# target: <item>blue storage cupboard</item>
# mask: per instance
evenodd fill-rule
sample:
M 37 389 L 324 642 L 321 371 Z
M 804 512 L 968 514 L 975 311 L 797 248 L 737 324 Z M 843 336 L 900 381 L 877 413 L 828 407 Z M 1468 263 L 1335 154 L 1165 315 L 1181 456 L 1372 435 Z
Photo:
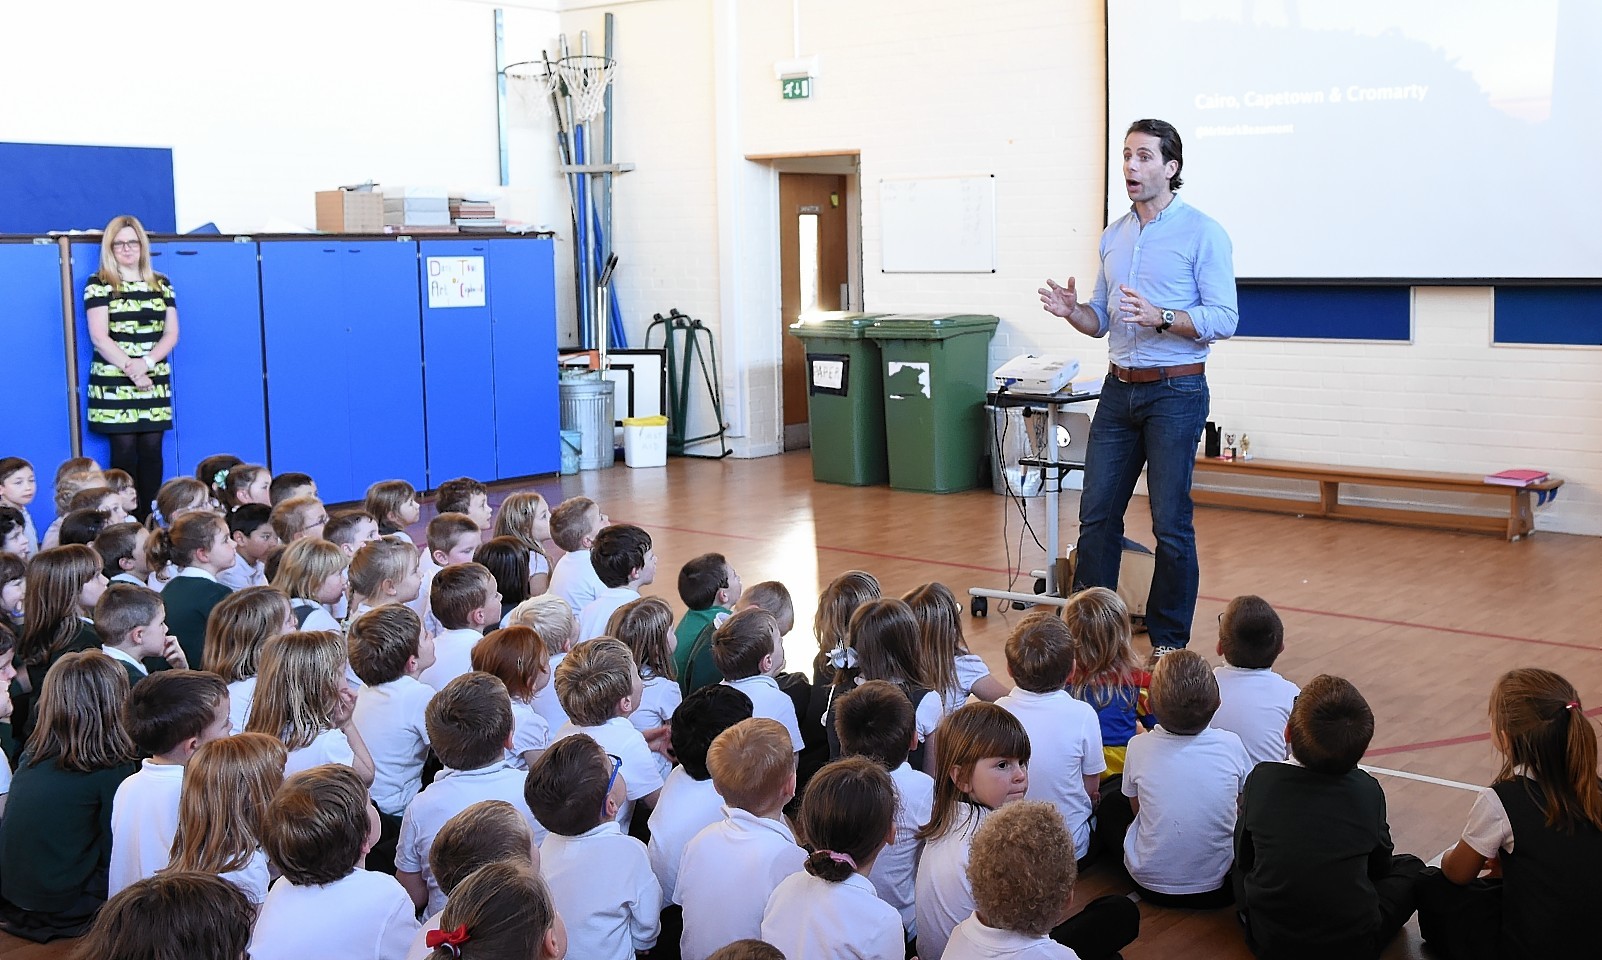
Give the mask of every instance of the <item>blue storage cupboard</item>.
M 36 497 L 28 508 L 41 535 L 56 516 L 50 484 L 58 464 L 71 456 L 71 439 L 74 426 L 71 410 L 71 388 L 67 371 L 66 331 L 63 317 L 59 246 L 53 241 L 41 245 L 24 240 L 0 243 L 0 288 L 5 289 L 8 307 L 5 325 L 7 396 L 0 439 L 0 457 L 19 456 L 33 464 L 38 482 Z

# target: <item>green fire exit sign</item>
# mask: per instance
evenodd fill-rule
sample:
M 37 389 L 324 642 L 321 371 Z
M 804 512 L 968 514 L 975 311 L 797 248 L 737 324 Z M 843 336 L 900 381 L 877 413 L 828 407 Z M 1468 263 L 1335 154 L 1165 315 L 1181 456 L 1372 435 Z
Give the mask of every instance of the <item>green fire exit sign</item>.
M 795 77 L 781 79 L 781 87 L 782 99 L 791 100 L 806 99 L 810 97 L 811 87 L 811 77 Z

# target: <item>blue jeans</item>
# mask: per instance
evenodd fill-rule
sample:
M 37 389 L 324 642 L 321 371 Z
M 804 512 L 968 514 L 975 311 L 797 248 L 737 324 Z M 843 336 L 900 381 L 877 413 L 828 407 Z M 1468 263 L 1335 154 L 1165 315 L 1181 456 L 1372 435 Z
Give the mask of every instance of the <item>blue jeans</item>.
M 1124 533 L 1124 516 L 1143 467 L 1147 469 L 1148 495 L 1156 539 L 1155 568 L 1147 603 L 1145 621 L 1153 647 L 1182 647 L 1188 644 L 1199 580 L 1191 491 L 1194 462 L 1209 406 L 1209 393 L 1204 373 L 1147 383 L 1127 384 L 1109 374 L 1103 385 L 1090 436 L 1080 508 L 1080 524 L 1074 585 L 1076 591 L 1090 586 L 1117 587 Z

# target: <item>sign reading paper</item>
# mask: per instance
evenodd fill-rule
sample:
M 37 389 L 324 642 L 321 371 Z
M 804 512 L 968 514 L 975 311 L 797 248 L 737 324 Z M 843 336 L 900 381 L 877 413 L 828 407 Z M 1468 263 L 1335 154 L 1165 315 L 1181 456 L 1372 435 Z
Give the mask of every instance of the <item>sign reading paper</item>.
M 436 257 L 426 257 L 428 284 L 428 307 L 435 308 L 482 307 L 486 305 L 486 276 L 483 256 L 458 256 Z
M 837 390 L 841 387 L 843 382 L 844 364 L 837 360 L 814 360 L 812 365 L 814 385 L 820 388 Z

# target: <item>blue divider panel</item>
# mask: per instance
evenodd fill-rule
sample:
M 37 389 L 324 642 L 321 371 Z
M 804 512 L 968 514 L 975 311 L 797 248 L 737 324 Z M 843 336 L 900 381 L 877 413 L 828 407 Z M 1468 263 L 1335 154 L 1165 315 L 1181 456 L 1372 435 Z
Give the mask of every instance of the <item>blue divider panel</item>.
M 138 217 L 149 233 L 176 233 L 172 150 L 165 148 L 98 146 L 24 143 L 0 143 L 0 215 L 0 233 L 42 233 L 71 230 L 102 230 L 114 216 L 129 214 Z M 11 96 L 25 96 L 25 92 L 13 90 Z
M 558 472 L 560 461 L 554 243 L 549 239 L 503 239 L 490 243 L 490 281 L 488 293 L 493 319 L 496 446 L 498 478 L 507 478 Z
M 358 501 L 373 481 L 396 478 L 426 487 L 416 243 L 384 241 L 329 240 L 262 242 L 261 246 L 263 315 L 267 365 L 270 462 L 274 472 L 303 471 L 314 476 L 324 502 Z
M 1400 341 L 1411 340 L 1411 287 L 1404 286 L 1270 285 L 1242 283 L 1237 286 L 1240 318 L 1236 336 L 1255 337 Z
M 0 289 L 5 289 L 9 320 L 6 331 L 6 403 L 0 447 L 0 456 L 20 456 L 33 464 L 38 485 L 36 495 L 29 510 L 41 535 L 55 517 L 51 482 L 58 464 L 71 456 L 72 421 L 68 397 L 75 386 L 68 382 L 61 300 L 58 246 L 53 242 L 45 246 L 26 243 L 0 243 Z
M 489 270 L 489 248 L 504 242 L 483 240 L 426 240 L 419 243 L 425 406 L 427 425 L 428 488 L 455 477 L 468 476 L 483 481 L 497 478 L 494 361 L 491 309 L 484 283 L 492 288 L 499 278 Z M 463 276 L 476 277 L 477 293 L 467 290 L 467 296 L 452 296 L 447 279 Z M 480 306 L 463 305 L 460 299 L 483 299 Z
M 89 337 L 86 313 L 83 303 L 83 289 L 90 275 L 98 270 L 100 259 L 99 241 L 92 238 L 83 242 L 74 242 L 71 247 L 73 288 L 70 292 L 75 306 L 77 375 L 76 390 L 80 399 L 79 425 L 82 455 L 93 459 L 103 467 L 110 467 L 110 442 L 107 436 L 89 430 L 87 416 L 87 390 L 89 367 L 94 351 Z M 164 475 L 168 478 L 179 475 L 176 429 L 169 429 L 164 433 L 163 446 Z M 174 281 L 180 324 L 180 337 L 185 308 L 184 292 Z M 175 396 L 178 386 L 174 384 Z
M 152 244 L 153 267 L 170 278 L 179 301 L 180 341 L 173 355 L 175 462 L 168 462 L 168 475 L 192 475 L 199 461 L 216 453 L 231 453 L 250 463 L 267 462 L 265 399 L 260 375 L 261 353 L 260 295 L 256 245 L 214 241 L 176 241 Z
M 1495 288 L 1493 316 L 1494 343 L 1505 344 L 1602 345 L 1602 286 L 1509 286 Z

